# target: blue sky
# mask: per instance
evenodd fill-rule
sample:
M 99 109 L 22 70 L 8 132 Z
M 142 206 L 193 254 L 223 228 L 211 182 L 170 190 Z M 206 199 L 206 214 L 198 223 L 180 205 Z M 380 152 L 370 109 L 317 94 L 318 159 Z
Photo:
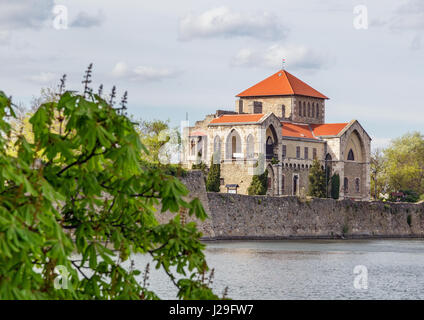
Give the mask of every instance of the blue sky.
M 90 62 L 94 63 L 93 88 L 103 83 L 106 91 L 116 84 L 119 94 L 129 90 L 129 112 L 138 118 L 149 119 L 170 119 L 173 125 L 178 125 L 188 111 L 191 123 L 218 109 L 233 109 L 236 94 L 277 71 L 281 66 L 281 58 L 286 57 L 286 69 L 330 98 L 327 102 L 326 122 L 345 122 L 357 118 L 373 138 L 373 147 L 385 146 L 391 139 L 413 130 L 424 131 L 424 108 L 422 95 L 424 84 L 424 0 L 336 0 L 190 1 L 186 0 L 172 1 L 106 1 L 0 0 L 0 89 L 27 105 L 33 96 L 38 96 L 41 87 L 56 86 L 61 75 L 67 73 L 69 89 L 80 89 L 83 71 Z M 359 30 L 354 27 L 354 7 L 365 4 L 368 15 L 368 28 Z M 53 10 L 58 4 L 67 8 L 67 29 L 54 28 L 59 14 Z

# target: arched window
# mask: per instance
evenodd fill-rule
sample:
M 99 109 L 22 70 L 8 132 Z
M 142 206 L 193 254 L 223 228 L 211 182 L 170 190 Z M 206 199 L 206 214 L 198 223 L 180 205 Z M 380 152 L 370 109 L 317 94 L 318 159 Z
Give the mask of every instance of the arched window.
M 190 143 L 190 154 L 191 156 L 195 156 L 196 152 L 196 142 L 192 139 Z
M 303 102 L 303 117 L 307 116 L 306 115 L 306 102 Z
M 316 118 L 319 118 L 319 105 L 317 102 L 316 107 Z
M 216 136 L 214 139 L 214 149 L 213 160 L 215 164 L 219 164 L 220 163 L 221 155 L 221 140 L 219 136 Z
M 354 161 L 354 154 L 351 148 L 348 153 L 348 155 L 347 160 Z
M 285 105 L 282 105 L 282 117 L 285 118 L 285 109 L 286 111 Z
M 308 104 L 308 117 L 311 117 L 311 107 L 309 101 Z
M 254 137 L 250 134 L 247 139 L 247 158 L 250 159 L 254 158 Z
M 298 115 L 301 116 L 302 116 L 302 105 L 300 101 L 298 101 Z
M 286 176 L 282 175 L 282 183 L 281 181 L 282 185 L 282 191 L 284 194 L 285 186 L 285 177 Z
M 238 132 L 234 129 L 229 133 L 229 134 L 226 139 L 225 145 L 226 151 L 225 155 L 225 159 L 234 159 L 236 158 L 236 154 L 241 154 L 241 147 L 242 141 L 240 136 Z
M 347 193 L 348 193 L 348 179 L 346 176 L 344 179 L 344 192 Z
M 361 179 L 357 178 L 355 180 L 355 189 L 356 193 L 360 193 L 360 180 Z

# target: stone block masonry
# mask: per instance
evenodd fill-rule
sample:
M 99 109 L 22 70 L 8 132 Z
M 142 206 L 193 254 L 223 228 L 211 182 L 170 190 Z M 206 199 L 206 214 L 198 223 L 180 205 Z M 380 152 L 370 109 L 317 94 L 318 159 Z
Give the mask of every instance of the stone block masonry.
M 346 238 L 424 238 L 424 203 L 416 204 L 344 200 L 322 199 L 315 198 L 310 200 L 301 201 L 298 197 L 292 196 L 254 196 L 220 193 L 206 193 L 203 174 L 199 171 L 193 171 L 181 180 L 191 192 L 190 197 L 198 197 L 202 202 L 209 217 L 205 222 L 195 220 L 205 239 L 244 239 L 248 240 L 263 239 L 321 239 Z M 174 215 L 169 213 L 158 214 L 159 221 L 164 222 Z M 194 220 L 191 216 L 188 221 Z

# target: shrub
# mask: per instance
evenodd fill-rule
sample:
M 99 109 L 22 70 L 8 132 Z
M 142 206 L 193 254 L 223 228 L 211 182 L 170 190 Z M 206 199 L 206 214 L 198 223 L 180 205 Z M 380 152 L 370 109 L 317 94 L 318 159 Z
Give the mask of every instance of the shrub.
M 415 191 L 411 190 L 400 190 L 399 192 L 391 193 L 389 197 L 389 201 L 396 202 L 408 202 L 413 203 L 418 202 L 420 197 L 419 196 Z
M 326 187 L 327 187 L 325 171 L 321 168 L 319 161 L 315 159 L 309 173 L 309 195 L 313 197 L 325 198 L 326 196 Z
M 267 191 L 267 186 L 268 172 L 266 169 L 263 174 L 259 175 L 254 175 L 252 179 L 252 181 L 249 187 L 248 188 L 248 194 L 251 195 L 265 195 Z
M 336 200 L 339 199 L 340 183 L 340 178 L 339 174 L 335 173 L 331 178 L 331 197 Z
M 219 163 L 215 164 L 213 158 L 214 157 L 212 157 L 209 171 L 206 182 L 206 187 L 207 191 L 212 192 L 219 192 L 220 190 L 220 165 Z

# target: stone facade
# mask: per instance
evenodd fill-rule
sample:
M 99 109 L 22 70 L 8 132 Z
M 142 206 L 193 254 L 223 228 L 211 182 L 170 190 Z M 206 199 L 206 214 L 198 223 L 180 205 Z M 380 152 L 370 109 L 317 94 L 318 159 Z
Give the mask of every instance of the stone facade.
M 299 195 L 303 192 L 307 193 L 309 186 L 309 171 L 315 158 L 320 161 L 322 168 L 332 175 L 336 173 L 340 176 L 340 199 L 368 200 L 370 196 L 370 161 L 371 139 L 356 119 L 344 124 L 325 124 L 325 99 L 320 97 L 291 94 L 278 96 L 245 96 L 236 101 L 235 111 L 218 110 L 215 115 L 210 115 L 185 130 L 185 140 L 187 144 L 182 161 L 185 166 L 190 169 L 194 163 L 204 162 L 208 167 L 213 157 L 215 162 L 221 164 L 222 192 L 227 192 L 226 184 L 238 185 L 237 193 L 246 194 L 253 176 L 258 171 L 251 169 L 262 160 L 265 159 L 264 169 L 268 168 L 268 194 L 276 196 L 287 195 Z

